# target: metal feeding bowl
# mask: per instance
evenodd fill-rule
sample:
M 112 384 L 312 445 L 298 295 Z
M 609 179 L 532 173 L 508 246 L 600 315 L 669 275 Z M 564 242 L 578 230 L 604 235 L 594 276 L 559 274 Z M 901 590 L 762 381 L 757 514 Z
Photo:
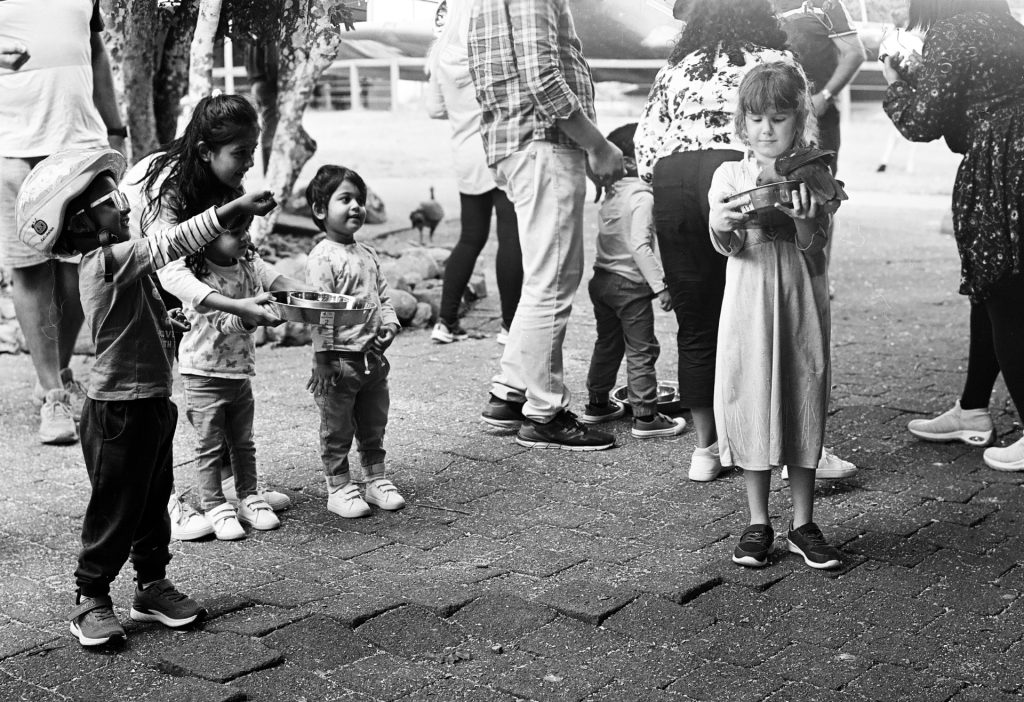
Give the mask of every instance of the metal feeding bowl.
M 353 326 L 366 323 L 372 314 L 374 308 L 366 306 L 356 298 L 336 293 L 323 292 L 279 291 L 272 293 L 275 307 L 279 316 L 287 321 L 313 325 Z
M 787 180 L 761 186 L 735 194 L 728 199 L 728 203 L 745 197 L 749 197 L 749 202 L 740 208 L 741 212 L 756 216 L 779 211 L 775 207 L 776 202 L 787 205 L 792 203 L 791 191 L 800 189 L 801 180 Z
M 680 404 L 678 393 L 678 387 L 675 383 L 665 382 L 659 382 L 658 389 L 658 397 L 657 408 L 660 413 L 671 414 L 679 413 L 684 410 Z M 620 403 L 628 410 L 630 409 L 626 385 L 615 387 L 611 393 L 611 398 Z

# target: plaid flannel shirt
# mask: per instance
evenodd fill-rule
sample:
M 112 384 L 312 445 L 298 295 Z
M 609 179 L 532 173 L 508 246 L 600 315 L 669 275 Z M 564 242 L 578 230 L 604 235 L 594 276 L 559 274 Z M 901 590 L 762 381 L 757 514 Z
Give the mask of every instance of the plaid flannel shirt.
M 481 130 L 488 163 L 491 167 L 535 140 L 577 146 L 556 126 L 556 120 L 568 118 L 580 109 L 590 120 L 595 120 L 593 80 L 566 0 L 477 0 L 472 13 L 468 44 L 471 72 L 482 113 Z

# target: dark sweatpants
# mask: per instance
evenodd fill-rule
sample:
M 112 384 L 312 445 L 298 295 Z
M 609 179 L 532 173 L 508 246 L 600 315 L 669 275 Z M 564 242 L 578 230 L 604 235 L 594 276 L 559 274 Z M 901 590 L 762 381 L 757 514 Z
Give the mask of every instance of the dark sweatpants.
M 170 523 L 167 506 L 173 483 L 172 445 L 177 419 L 177 407 L 167 398 L 149 398 L 129 401 L 101 401 L 87 399 L 83 408 L 80 433 L 83 453 L 91 485 L 91 493 L 82 528 L 82 548 L 75 577 L 82 596 L 107 596 L 110 584 L 130 557 L 140 582 L 149 582 L 163 578 L 169 560 Z

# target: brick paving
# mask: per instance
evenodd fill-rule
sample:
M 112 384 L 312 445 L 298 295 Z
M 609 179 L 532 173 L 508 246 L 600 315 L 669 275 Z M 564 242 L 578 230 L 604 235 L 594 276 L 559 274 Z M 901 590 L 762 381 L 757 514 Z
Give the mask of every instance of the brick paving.
M 904 430 L 907 420 L 946 409 L 959 392 L 966 352 L 967 303 L 956 295 L 957 263 L 953 241 L 937 232 L 951 177 L 947 158 L 917 164 L 924 183 L 941 170 L 947 190 L 905 192 L 909 179 L 869 180 L 870 156 L 854 151 L 848 176 L 853 184 L 835 251 L 834 390 L 827 442 L 862 469 L 853 479 L 817 485 L 817 520 L 846 556 L 838 573 L 813 572 L 783 550 L 761 571 L 735 567 L 728 558 L 746 519 L 742 476 L 731 473 L 708 485 L 685 479 L 693 432 L 668 440 L 633 440 L 625 420 L 610 425 L 620 445 L 611 451 L 583 454 L 525 449 L 514 444 L 511 433 L 486 429 L 477 418 L 499 356 L 497 300 L 489 297 L 465 321 L 490 337 L 441 347 L 430 344 L 428 331 L 405 332 L 393 346 L 393 403 L 387 443 L 394 480 L 410 503 L 404 511 L 348 521 L 328 513 L 318 467 L 315 408 L 303 389 L 309 366 L 309 348 L 260 348 L 256 382 L 258 455 L 264 480 L 294 499 L 277 532 L 251 533 L 243 542 L 175 542 L 169 575 L 209 609 L 202 624 L 182 632 L 128 622 L 125 648 L 84 652 L 66 630 L 78 536 L 88 488 L 79 448 L 41 447 L 34 442 L 35 410 L 28 400 L 33 374 L 26 356 L 0 356 L 0 511 L 0 700 L 352 700 L 454 701 L 573 700 L 628 702 L 677 700 L 1003 702 L 1024 693 L 1023 476 L 989 471 L 975 448 L 919 443 Z M 566 348 L 568 382 L 581 393 L 594 334 L 586 292 L 578 296 Z M 191 428 L 181 423 L 176 444 L 178 487 L 194 484 Z M 1001 384 L 992 402 L 1002 441 L 1020 436 L 1007 395 Z M 658 313 L 662 376 L 672 378 L 674 318 Z M 777 532 L 788 519 L 788 494 L 776 476 L 770 505 Z M 123 575 L 113 586 L 115 610 L 126 621 L 132 583 Z M 456 224 L 448 223 L 437 240 L 452 243 Z

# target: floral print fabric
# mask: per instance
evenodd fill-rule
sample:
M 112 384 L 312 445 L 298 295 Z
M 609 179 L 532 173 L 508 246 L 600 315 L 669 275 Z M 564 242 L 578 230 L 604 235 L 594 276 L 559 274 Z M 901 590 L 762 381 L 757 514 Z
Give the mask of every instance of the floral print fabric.
M 903 135 L 916 142 L 944 138 L 952 150 L 965 155 L 957 174 L 953 192 L 954 231 L 962 263 L 960 292 L 978 303 L 986 298 L 993 285 L 1008 275 L 1022 271 L 1024 216 L 1024 28 L 1009 15 L 967 12 L 934 23 L 925 42 L 922 65 L 909 79 L 892 82 L 883 101 L 886 112 Z
M 689 55 L 675 65 L 666 65 L 659 72 L 651 89 L 634 138 L 638 173 L 645 182 L 651 182 L 655 163 L 662 158 L 677 152 L 713 149 L 731 149 L 742 151 L 746 148 L 734 134 L 733 117 L 737 107 L 738 87 L 744 76 L 757 64 L 778 61 L 795 62 L 791 52 L 752 47 L 743 51 L 744 65 L 735 66 L 727 54 L 719 51 L 714 62 L 714 76 L 709 80 L 699 79 L 697 71 L 705 53 L 699 51 Z

